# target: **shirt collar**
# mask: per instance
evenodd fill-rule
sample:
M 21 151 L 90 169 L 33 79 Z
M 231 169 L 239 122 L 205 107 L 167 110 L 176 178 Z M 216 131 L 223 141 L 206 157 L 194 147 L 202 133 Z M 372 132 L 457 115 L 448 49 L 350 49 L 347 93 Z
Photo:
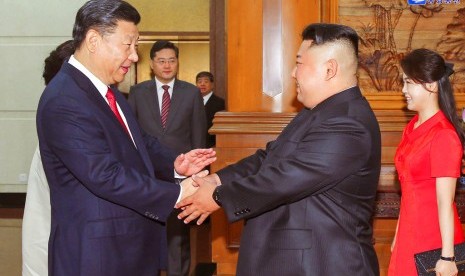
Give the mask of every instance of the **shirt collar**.
M 158 91 L 162 90 L 162 86 L 164 85 L 166 84 L 164 84 L 155 77 L 154 79 L 156 84 L 157 89 Z M 165 85 L 167 85 L 171 88 L 168 89 L 171 90 L 171 92 L 174 86 L 175 78 L 173 78 L 170 82 Z
M 90 79 L 90 80 L 94 85 L 102 96 L 105 97 L 106 94 L 108 90 L 108 86 L 105 84 L 93 74 L 81 63 L 73 56 L 72 54 L 68 62 L 70 64 L 80 71 L 87 77 Z
M 203 96 L 203 100 L 204 104 L 205 105 L 211 97 L 213 93 L 213 89 L 212 91 L 210 91 L 207 95 Z

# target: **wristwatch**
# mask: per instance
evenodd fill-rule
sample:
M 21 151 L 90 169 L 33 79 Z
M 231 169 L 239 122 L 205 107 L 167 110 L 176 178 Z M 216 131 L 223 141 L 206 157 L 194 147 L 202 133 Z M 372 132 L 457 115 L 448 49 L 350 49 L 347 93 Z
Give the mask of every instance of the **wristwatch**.
M 441 256 L 440 258 L 441 260 L 454 262 L 456 261 L 456 257 L 455 256 L 451 257 L 445 257 Z
M 213 200 L 214 200 L 217 205 L 222 206 L 220 198 L 219 189 L 219 187 L 216 187 L 212 195 Z

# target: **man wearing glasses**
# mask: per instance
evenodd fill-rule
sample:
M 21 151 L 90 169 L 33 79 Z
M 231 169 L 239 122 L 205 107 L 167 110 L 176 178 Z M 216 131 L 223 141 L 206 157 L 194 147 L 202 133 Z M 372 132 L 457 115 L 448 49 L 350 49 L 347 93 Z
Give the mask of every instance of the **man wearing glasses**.
M 198 88 L 194 85 L 176 78 L 179 63 L 178 61 L 179 49 L 170 41 L 161 40 L 154 43 L 150 51 L 150 65 L 154 75 L 154 79 L 139 83 L 131 87 L 128 100 L 143 130 L 149 134 L 158 138 L 161 143 L 171 148 L 178 154 L 187 152 L 192 149 L 205 147 L 206 139 L 206 121 L 203 100 Z M 173 212 L 167 222 L 168 245 L 169 251 L 167 272 L 169 276 L 188 275 L 190 264 L 190 227 L 176 218 L 178 212 Z

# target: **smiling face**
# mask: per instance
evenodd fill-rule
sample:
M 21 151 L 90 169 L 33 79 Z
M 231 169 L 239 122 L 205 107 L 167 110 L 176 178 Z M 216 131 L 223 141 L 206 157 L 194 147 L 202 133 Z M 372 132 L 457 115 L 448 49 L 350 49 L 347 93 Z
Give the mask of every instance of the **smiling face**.
M 437 91 L 435 83 L 428 83 L 426 84 L 416 83 L 411 79 L 407 75 L 403 74 L 403 86 L 402 91 L 406 99 L 407 104 L 407 108 L 412 111 L 420 112 L 432 106 L 436 106 L 438 101 L 437 96 Z
M 121 82 L 130 68 L 131 64 L 138 61 L 137 48 L 139 33 L 137 27 L 134 23 L 125 21 L 118 21 L 116 27 L 113 32 L 102 35 L 96 35 L 94 30 L 88 31 L 94 33 L 96 41 L 98 41 L 94 57 L 93 74 L 97 76 L 101 81 L 108 85 L 109 85 Z
M 312 40 L 304 40 L 302 43 L 298 51 L 296 59 L 296 65 L 292 73 L 292 77 L 296 80 L 297 92 L 297 100 L 302 103 L 306 107 L 311 109 L 328 97 L 322 90 L 325 84 L 324 80 L 326 75 L 324 58 L 322 58 L 321 51 L 318 47 L 312 48 L 308 48 L 312 45 Z
M 177 73 L 178 69 L 178 60 L 176 56 L 175 50 L 168 48 L 155 52 L 156 53 L 150 63 L 150 66 L 156 78 L 161 82 L 165 84 L 168 83 L 174 79 Z

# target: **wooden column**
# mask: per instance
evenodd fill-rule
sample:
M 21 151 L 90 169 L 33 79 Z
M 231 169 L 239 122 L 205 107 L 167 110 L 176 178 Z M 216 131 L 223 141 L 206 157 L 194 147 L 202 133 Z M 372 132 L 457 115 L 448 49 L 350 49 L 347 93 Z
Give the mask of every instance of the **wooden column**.
M 227 110 L 234 112 L 294 112 L 302 107 L 295 100 L 295 82 L 290 75 L 295 64 L 295 57 L 301 41 L 300 35 L 304 27 L 309 24 L 320 20 L 320 1 L 300 0 L 290 0 L 282 1 L 274 0 L 266 3 L 262 0 L 250 0 L 246 2 L 238 0 L 229 0 L 227 4 L 227 71 L 228 103 Z M 282 91 L 274 91 L 276 96 L 269 96 L 264 92 L 263 81 L 282 83 Z M 273 46 L 282 50 L 274 56 L 267 54 L 268 62 L 263 62 L 264 46 L 267 53 L 273 52 Z M 263 71 L 268 71 L 272 73 L 264 76 L 274 76 L 280 80 L 263 80 Z M 263 45 L 263 41 L 271 43 Z M 269 65 L 264 69 L 263 64 Z

